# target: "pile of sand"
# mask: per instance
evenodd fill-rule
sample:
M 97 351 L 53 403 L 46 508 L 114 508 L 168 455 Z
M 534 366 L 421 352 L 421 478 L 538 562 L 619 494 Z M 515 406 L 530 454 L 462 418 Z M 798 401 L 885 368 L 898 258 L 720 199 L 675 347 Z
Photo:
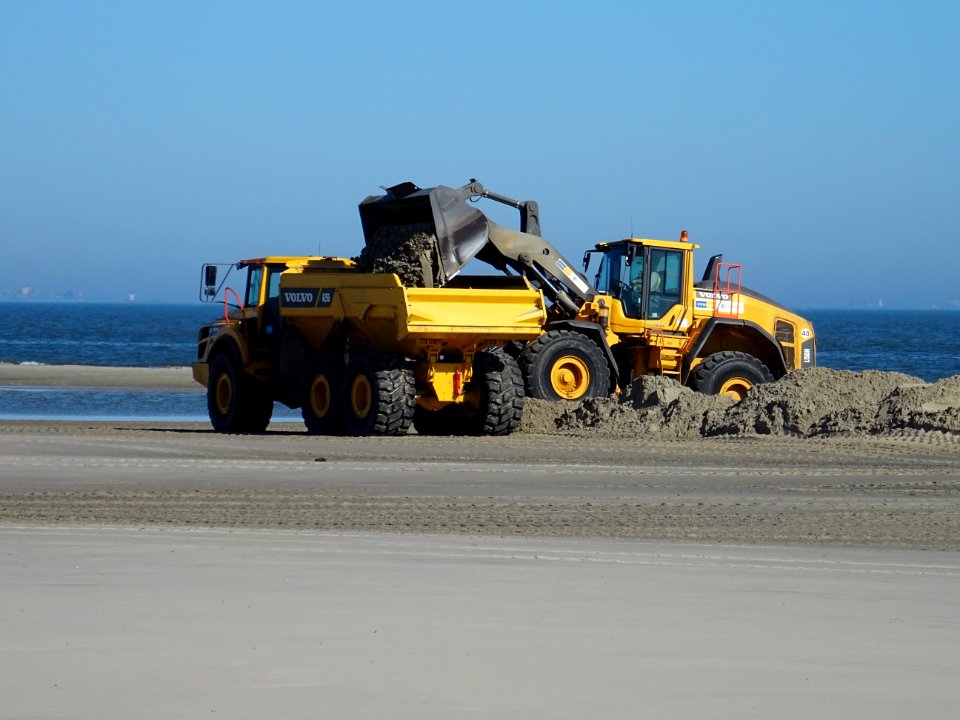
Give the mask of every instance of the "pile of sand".
M 439 260 L 437 256 L 437 240 L 432 224 L 411 224 L 407 225 L 388 225 L 377 228 L 367 240 L 366 245 L 356 260 L 361 272 L 382 273 L 396 273 L 405 287 L 435 287 L 440 283 Z
M 522 432 L 676 439 L 726 435 L 764 435 L 806 437 L 837 435 L 882 435 L 908 430 L 960 434 L 960 375 L 930 385 L 917 378 L 898 373 L 873 371 L 855 372 L 818 368 L 791 373 L 777 382 L 755 386 L 741 402 L 697 393 L 669 378 L 654 376 L 640 378 L 618 396 L 580 401 L 577 405 L 527 399 L 522 426 Z

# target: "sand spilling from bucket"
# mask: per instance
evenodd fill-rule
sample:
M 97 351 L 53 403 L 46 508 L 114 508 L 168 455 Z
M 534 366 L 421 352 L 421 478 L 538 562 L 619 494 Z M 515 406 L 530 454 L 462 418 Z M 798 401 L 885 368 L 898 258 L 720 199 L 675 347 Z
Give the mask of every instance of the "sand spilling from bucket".
M 522 432 L 676 439 L 729 435 L 760 435 L 806 437 L 841 435 L 878 435 L 917 431 L 960 435 L 960 375 L 930 385 L 915 377 L 898 373 L 874 371 L 856 372 L 818 368 L 791 373 L 776 382 L 755 386 L 740 403 L 723 397 L 701 395 L 669 378 L 655 376 L 641 377 L 616 397 L 585 400 L 575 404 L 527 400 L 522 427 Z
M 375 273 L 396 273 L 405 287 L 436 287 L 439 280 L 439 261 L 437 257 L 437 240 L 431 224 L 411 224 L 407 225 L 388 225 L 379 227 L 372 233 L 360 255 L 356 260 L 361 271 Z

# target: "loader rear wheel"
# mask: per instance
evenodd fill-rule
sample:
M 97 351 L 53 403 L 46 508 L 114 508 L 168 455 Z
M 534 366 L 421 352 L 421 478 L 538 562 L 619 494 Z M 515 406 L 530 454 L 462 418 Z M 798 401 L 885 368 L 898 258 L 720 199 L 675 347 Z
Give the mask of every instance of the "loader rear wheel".
M 341 413 L 347 433 L 355 436 L 376 435 L 402 435 L 408 431 L 413 420 L 416 403 L 416 391 L 414 374 L 401 357 L 394 355 L 379 355 L 372 353 L 361 353 L 352 357 L 347 365 L 341 387 Z
M 333 435 L 342 434 L 344 429 L 343 417 L 340 411 L 340 383 L 342 376 L 334 357 L 326 353 L 321 353 L 311 358 L 306 364 L 302 380 L 300 394 L 301 414 L 308 433 L 312 434 Z
M 271 399 L 256 386 L 256 381 L 246 378 L 238 361 L 231 354 L 223 353 L 215 358 L 210 368 L 207 391 L 208 416 L 215 431 L 230 433 L 255 432 L 263 432 L 269 424 L 272 414 L 273 404 Z
M 524 389 L 521 371 L 517 362 L 501 348 L 481 351 L 475 356 L 472 379 L 466 386 L 461 410 L 464 432 L 473 435 L 507 435 L 520 426 L 524 403 Z
M 708 356 L 692 371 L 687 383 L 692 389 L 705 394 L 723 395 L 738 401 L 742 400 L 753 385 L 772 382 L 774 378 L 768 367 L 755 357 L 746 353 L 737 351 L 722 351 Z
M 565 330 L 552 330 L 531 341 L 521 353 L 520 363 L 527 392 L 531 397 L 553 401 L 568 400 L 572 401 L 595 397 L 604 397 L 609 393 L 610 371 L 602 351 L 593 341 L 581 334 Z

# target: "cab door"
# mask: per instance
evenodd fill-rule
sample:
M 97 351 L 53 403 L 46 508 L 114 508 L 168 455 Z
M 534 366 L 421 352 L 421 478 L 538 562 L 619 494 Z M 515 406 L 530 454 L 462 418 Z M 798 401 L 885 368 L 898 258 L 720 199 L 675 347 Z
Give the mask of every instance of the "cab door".
M 678 250 L 632 243 L 628 245 L 610 249 L 604 259 L 604 263 L 598 276 L 598 288 L 607 288 L 606 292 L 620 301 L 611 314 L 611 326 L 615 333 L 637 334 L 648 328 L 675 330 L 682 326 L 684 314 L 683 310 L 684 262 L 688 253 Z
M 674 330 L 678 328 L 683 318 L 683 299 L 684 257 L 687 253 L 682 251 L 655 247 L 645 247 L 646 265 L 645 296 L 642 316 L 648 327 L 661 327 L 667 330 Z

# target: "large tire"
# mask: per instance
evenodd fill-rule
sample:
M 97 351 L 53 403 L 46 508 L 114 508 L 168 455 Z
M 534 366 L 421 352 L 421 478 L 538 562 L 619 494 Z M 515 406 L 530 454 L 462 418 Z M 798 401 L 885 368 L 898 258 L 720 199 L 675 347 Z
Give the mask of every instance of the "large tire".
M 408 432 L 413 420 L 416 403 L 416 391 L 414 373 L 399 356 L 391 355 L 379 355 L 372 353 L 361 353 L 353 356 L 347 364 L 341 389 L 341 412 L 347 433 L 354 436 L 379 435 L 402 435 Z
M 472 379 L 464 388 L 464 402 L 460 405 L 465 433 L 473 435 L 508 435 L 521 424 L 524 401 L 524 384 L 518 363 L 500 347 L 477 353 L 474 360 Z
M 723 351 L 709 355 L 690 373 L 687 383 L 692 389 L 705 394 L 725 395 L 739 401 L 745 397 L 750 388 L 754 385 L 773 381 L 774 377 L 768 367 L 757 358 L 744 352 L 734 351 Z
M 208 413 L 212 426 L 216 431 L 228 433 L 263 432 L 269 424 L 272 415 L 273 401 L 259 389 L 255 381 L 246 377 L 238 361 L 230 353 L 222 353 L 215 358 L 211 364 L 207 389 L 207 399 Z
M 527 393 L 531 397 L 553 401 L 572 400 L 608 396 L 610 388 L 610 369 L 602 351 L 594 342 L 584 335 L 566 330 L 552 330 L 531 341 L 524 349 L 519 360 Z
M 320 435 L 341 435 L 344 431 L 344 424 L 341 412 L 341 392 L 342 372 L 334 356 L 329 353 L 319 353 L 308 360 L 305 366 L 300 389 L 300 398 L 301 414 L 308 433 Z

